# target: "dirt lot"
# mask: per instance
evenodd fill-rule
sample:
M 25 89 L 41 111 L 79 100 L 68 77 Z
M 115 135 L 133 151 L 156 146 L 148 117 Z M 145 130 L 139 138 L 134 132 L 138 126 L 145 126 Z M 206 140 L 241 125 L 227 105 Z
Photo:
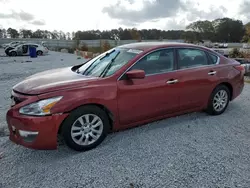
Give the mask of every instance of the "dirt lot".
M 145 188 L 160 187 L 190 187 L 194 188 L 207 187 L 249 187 L 250 183 L 250 94 L 250 85 L 246 84 L 242 95 L 230 104 L 228 110 L 221 116 L 213 117 L 203 113 L 195 113 L 165 120 L 110 135 L 98 148 L 84 153 L 78 153 L 70 150 L 65 146 L 61 146 L 55 151 L 37 151 L 28 149 L 12 144 L 5 135 L 0 138 L 0 188 L 14 188 L 18 187 L 33 188 L 44 187 L 48 188 L 99 187 L 116 187 L 121 188 L 141 187 Z M 52 52 L 48 56 L 32 59 L 32 62 L 25 62 L 29 57 L 9 58 L 0 58 L 0 121 L 1 127 L 6 127 L 5 114 L 9 107 L 11 87 L 26 77 L 37 72 L 48 69 L 77 64 L 84 60 L 79 60 L 73 55 Z

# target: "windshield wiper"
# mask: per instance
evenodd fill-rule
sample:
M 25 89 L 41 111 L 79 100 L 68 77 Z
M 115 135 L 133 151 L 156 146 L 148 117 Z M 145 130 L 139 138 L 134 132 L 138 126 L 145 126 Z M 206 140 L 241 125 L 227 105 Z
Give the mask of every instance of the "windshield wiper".
M 79 65 L 73 66 L 77 68 L 73 70 L 77 73 L 80 73 L 80 68 L 84 65 L 90 61 L 87 61 Z
M 108 56 L 115 51 L 115 49 L 111 51 L 112 52 L 107 53 L 102 57 L 98 60 L 101 60 Z
M 99 60 L 100 61 L 106 57 L 108 56 L 116 50 L 114 48 L 111 52 L 107 52 L 104 56 L 96 60 L 97 62 Z M 81 74 L 84 75 L 85 75 L 85 74 L 89 69 L 93 63 L 95 63 L 94 61 L 90 66 L 86 68 L 86 70 Z M 96 66 L 97 66 L 97 65 L 96 64 Z
M 118 51 L 116 55 L 114 56 L 116 57 L 113 57 L 106 67 L 100 75 L 100 77 L 104 77 L 107 73 L 107 72 L 110 68 L 112 65 L 112 64 L 118 55 L 119 55 L 120 51 Z

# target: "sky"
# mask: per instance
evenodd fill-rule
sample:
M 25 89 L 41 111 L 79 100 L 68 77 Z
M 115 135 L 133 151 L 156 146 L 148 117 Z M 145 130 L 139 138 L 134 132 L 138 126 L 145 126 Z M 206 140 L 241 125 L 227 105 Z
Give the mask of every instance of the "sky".
M 184 29 L 190 23 L 199 20 L 211 20 L 224 17 L 228 17 L 242 20 L 244 24 L 250 21 L 250 0 L 38 0 L 0 0 L 0 28 L 7 28 L 11 27 L 17 29 L 30 29 L 32 30 L 41 29 L 53 31 L 54 30 L 68 32 L 83 30 L 90 30 L 95 29 L 103 30 L 116 29 L 120 27 L 125 28 L 150 29 L 155 28 L 165 30 L 171 30 Z

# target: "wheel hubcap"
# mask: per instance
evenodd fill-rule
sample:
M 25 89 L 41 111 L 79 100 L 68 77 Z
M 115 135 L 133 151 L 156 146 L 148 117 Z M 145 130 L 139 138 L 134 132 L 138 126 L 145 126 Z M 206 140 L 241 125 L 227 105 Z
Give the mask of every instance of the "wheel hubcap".
M 218 91 L 214 97 L 213 101 L 213 105 L 214 109 L 218 112 L 222 111 L 226 106 L 228 101 L 228 95 L 226 91 L 225 90 L 221 90 L 219 91 Z
M 103 131 L 103 123 L 101 119 L 101 118 L 94 114 L 85 114 L 77 119 L 72 126 L 71 131 L 71 136 L 74 142 L 80 145 L 82 145 L 84 146 L 92 144 L 98 140 L 101 135 Z

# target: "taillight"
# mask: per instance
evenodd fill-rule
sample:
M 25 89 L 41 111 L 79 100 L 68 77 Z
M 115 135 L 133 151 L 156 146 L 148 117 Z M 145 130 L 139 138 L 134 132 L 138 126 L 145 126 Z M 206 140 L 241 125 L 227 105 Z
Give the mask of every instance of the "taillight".
M 238 70 L 244 74 L 245 74 L 245 67 L 242 65 L 237 65 L 233 67 Z

